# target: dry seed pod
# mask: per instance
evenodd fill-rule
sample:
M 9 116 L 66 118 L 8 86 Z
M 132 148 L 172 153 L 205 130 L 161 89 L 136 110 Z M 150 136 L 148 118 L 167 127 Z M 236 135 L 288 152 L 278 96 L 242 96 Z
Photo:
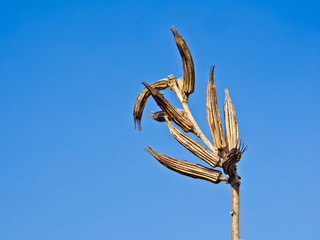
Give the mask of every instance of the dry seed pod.
M 172 120 L 168 115 L 166 112 L 162 111 L 157 111 L 155 112 L 151 111 L 152 114 L 151 117 L 152 118 L 157 121 L 159 122 L 163 122 L 165 121 L 165 117 L 168 117 L 171 122 Z M 176 109 L 181 115 L 186 116 L 184 109 Z
M 147 84 L 148 83 L 143 82 L 143 83 L 147 88 L 156 102 L 159 107 L 168 114 L 168 115 L 172 120 L 174 122 L 186 132 L 189 132 L 193 130 L 193 126 L 189 119 L 187 118 L 183 115 L 166 99 L 159 91 Z
M 238 147 L 239 139 L 239 133 L 237 121 L 235 112 L 234 107 L 230 98 L 229 93 L 227 89 L 225 89 L 225 99 L 224 106 L 225 126 L 225 133 L 228 149 L 230 151 L 233 149 Z
M 209 181 L 216 184 L 220 182 L 221 181 L 226 181 L 229 179 L 224 176 L 223 176 L 221 172 L 216 170 L 210 169 L 200 165 L 187 162 L 187 161 L 176 159 L 160 153 L 156 151 L 149 146 L 147 146 L 146 151 L 154 157 L 163 165 L 170 169 L 183 175 L 185 175 L 193 178 L 197 178 Z
M 138 96 L 135 103 L 133 114 L 135 127 L 138 125 L 138 129 L 141 130 L 141 120 L 144 108 L 148 98 L 149 98 L 150 94 L 150 93 L 147 88 L 144 88 Z M 169 80 L 167 79 L 163 79 L 149 85 L 158 90 L 162 90 L 167 88 L 169 83 Z
M 213 167 L 215 167 L 219 165 L 220 161 L 221 160 L 219 156 L 211 152 L 205 148 L 193 139 L 180 131 L 176 128 L 167 120 L 167 124 L 169 128 L 170 132 L 175 139 L 192 153 L 201 159 L 205 161 L 210 165 Z
M 220 115 L 218 107 L 216 89 L 214 81 L 214 67 L 216 66 L 212 66 L 210 70 L 209 81 L 208 80 L 207 91 L 206 101 L 207 107 L 207 117 L 208 125 L 209 125 L 212 136 L 215 149 L 220 151 L 221 153 L 226 146 L 226 143 L 223 131 Z
M 194 84 L 195 80 L 194 65 L 192 57 L 189 49 L 186 43 L 177 30 L 173 25 L 171 28 L 170 28 L 175 38 L 176 44 L 180 53 L 182 61 L 184 76 L 183 84 L 178 85 L 184 93 L 188 96 L 189 94 L 194 92 Z

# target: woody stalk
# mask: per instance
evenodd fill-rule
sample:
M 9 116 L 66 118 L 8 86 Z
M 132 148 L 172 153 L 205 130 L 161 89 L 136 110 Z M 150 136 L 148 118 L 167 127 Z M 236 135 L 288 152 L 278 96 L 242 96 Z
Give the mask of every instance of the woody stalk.
M 172 136 L 183 146 L 202 160 L 209 164 L 211 168 L 181 160 L 168 156 L 158 152 L 150 146 L 147 146 L 145 150 L 155 158 L 163 165 L 168 168 L 183 175 L 208 181 L 217 184 L 223 181 L 231 186 L 232 196 L 231 224 L 232 226 L 232 240 L 241 240 L 239 236 L 239 197 L 240 177 L 237 173 L 237 164 L 247 147 L 243 144 L 239 142 L 239 131 L 235 111 L 228 90 L 225 88 L 224 117 L 224 131 L 223 129 L 217 99 L 216 87 L 214 81 L 214 65 L 210 70 L 206 96 L 207 121 L 212 135 L 212 144 L 201 130 L 194 118 L 189 108 L 188 104 L 189 96 L 194 92 L 195 76 L 193 60 L 189 49 L 186 43 L 177 31 L 175 27 L 170 27 L 175 39 L 175 41 L 181 56 L 184 76 L 177 79 L 172 75 L 151 84 L 142 82 L 145 87 L 138 96 L 135 103 L 133 114 L 135 125 L 141 131 L 141 120 L 145 104 L 151 95 L 161 110 L 152 113 L 151 117 L 157 121 L 166 123 Z M 183 109 L 179 109 L 173 106 L 164 96 L 160 91 L 169 89 L 173 91 L 181 103 Z M 200 138 L 205 146 L 199 143 L 189 136 L 185 134 L 189 132 Z M 219 168 L 224 171 L 218 171 Z

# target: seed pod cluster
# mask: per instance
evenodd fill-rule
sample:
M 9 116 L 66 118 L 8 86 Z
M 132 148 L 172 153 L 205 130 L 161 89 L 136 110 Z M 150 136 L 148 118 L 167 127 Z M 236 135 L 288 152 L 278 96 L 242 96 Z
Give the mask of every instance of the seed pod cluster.
M 247 147 L 240 143 L 239 146 L 239 131 L 235 111 L 227 89 L 225 89 L 224 115 L 225 131 L 223 131 L 222 123 L 217 100 L 217 92 L 214 80 L 214 66 L 211 67 L 209 77 L 206 94 L 206 100 L 207 120 L 213 140 L 213 145 L 205 136 L 194 119 L 188 105 L 188 96 L 194 92 L 195 77 L 193 60 L 189 49 L 186 43 L 175 28 L 171 26 L 171 29 L 181 56 L 183 68 L 184 76 L 177 79 L 172 75 L 167 78 L 148 85 L 146 82 L 142 82 L 145 87 L 141 92 L 136 100 L 133 113 L 135 125 L 141 130 L 141 118 L 147 99 L 151 95 L 161 109 L 161 111 L 152 112 L 151 118 L 159 122 L 166 122 L 172 136 L 183 146 L 196 156 L 208 163 L 213 168 L 209 168 L 199 165 L 167 156 L 156 151 L 149 146 L 145 150 L 158 160 L 161 164 L 174 171 L 187 176 L 206 180 L 215 183 L 229 180 L 219 171 L 212 169 L 218 167 L 222 168 L 225 174 L 229 175 L 230 179 L 238 179 L 236 170 L 237 164 Z M 174 91 L 181 103 L 183 109 L 176 109 L 159 91 L 168 88 Z M 185 132 L 191 132 L 201 139 L 208 149 L 175 127 L 170 121 L 174 122 L 177 125 Z

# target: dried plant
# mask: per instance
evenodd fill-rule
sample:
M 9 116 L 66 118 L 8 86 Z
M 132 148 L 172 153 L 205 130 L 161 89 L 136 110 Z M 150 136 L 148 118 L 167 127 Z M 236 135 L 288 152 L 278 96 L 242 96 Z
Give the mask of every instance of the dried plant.
M 171 27 L 171 29 L 181 56 L 184 76 L 178 79 L 171 75 L 150 85 L 145 82 L 142 82 L 145 87 L 141 92 L 136 100 L 133 113 L 135 126 L 141 131 L 141 120 L 144 108 L 148 98 L 152 96 L 162 111 L 152 112 L 151 118 L 159 122 L 166 122 L 170 132 L 177 141 L 192 153 L 209 164 L 211 168 L 170 157 L 158 152 L 148 145 L 146 151 L 158 160 L 161 164 L 174 171 L 184 175 L 209 181 L 216 184 L 223 181 L 231 185 L 232 193 L 232 209 L 231 213 L 232 227 L 232 240 L 240 240 L 239 233 L 239 195 L 240 177 L 237 173 L 237 164 L 247 148 L 243 143 L 239 142 L 239 131 L 235 111 L 227 89 L 225 89 L 224 116 L 224 132 L 223 129 L 218 106 L 216 89 L 214 81 L 214 65 L 210 70 L 206 99 L 207 113 L 207 120 L 212 135 L 213 145 L 203 133 L 194 119 L 188 105 L 188 99 L 190 94 L 194 92 L 195 77 L 193 60 L 189 49 L 186 43 L 175 27 Z M 160 91 L 168 88 L 176 94 L 182 105 L 183 109 L 177 109 L 166 99 Z M 206 147 L 203 146 L 192 138 L 176 128 L 171 122 L 175 123 L 179 127 L 185 132 L 190 132 L 194 134 L 202 140 Z M 220 171 L 213 168 L 221 168 L 226 176 Z

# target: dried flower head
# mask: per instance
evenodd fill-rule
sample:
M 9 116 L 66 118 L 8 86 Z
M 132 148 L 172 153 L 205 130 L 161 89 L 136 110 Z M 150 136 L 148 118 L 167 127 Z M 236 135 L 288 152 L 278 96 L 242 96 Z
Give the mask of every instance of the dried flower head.
M 141 92 L 136 100 L 133 113 L 135 125 L 141 129 L 141 119 L 144 108 L 148 98 L 151 95 L 161 109 L 161 111 L 152 112 L 151 118 L 159 122 L 166 122 L 172 136 L 183 146 L 196 156 L 207 163 L 213 168 L 219 167 L 223 169 L 225 174 L 231 177 L 236 175 L 236 163 L 240 160 L 242 153 L 247 149 L 242 144 L 239 149 L 239 134 L 237 121 L 234 108 L 227 89 L 225 91 L 226 96 L 224 105 L 225 129 L 224 134 L 217 99 L 217 93 L 214 81 L 214 66 L 211 67 L 209 77 L 206 100 L 207 110 L 207 120 L 212 136 L 213 146 L 203 133 L 194 119 L 188 106 L 187 101 L 188 95 L 194 92 L 195 75 L 194 74 L 194 65 L 190 51 L 185 41 L 174 27 L 171 27 L 182 61 L 184 76 L 177 79 L 172 75 L 149 85 L 145 82 L 142 82 L 145 87 Z M 173 158 L 157 152 L 148 146 L 147 151 L 164 165 L 173 170 L 182 174 L 196 178 L 204 179 L 216 183 L 226 180 L 227 177 L 222 176 L 221 172 L 213 169 Z M 175 92 L 184 109 L 175 108 L 163 95 L 160 91 L 169 88 Z M 192 138 L 175 127 L 170 121 L 174 123 L 184 131 L 193 133 L 201 139 L 209 149 L 203 146 Z

